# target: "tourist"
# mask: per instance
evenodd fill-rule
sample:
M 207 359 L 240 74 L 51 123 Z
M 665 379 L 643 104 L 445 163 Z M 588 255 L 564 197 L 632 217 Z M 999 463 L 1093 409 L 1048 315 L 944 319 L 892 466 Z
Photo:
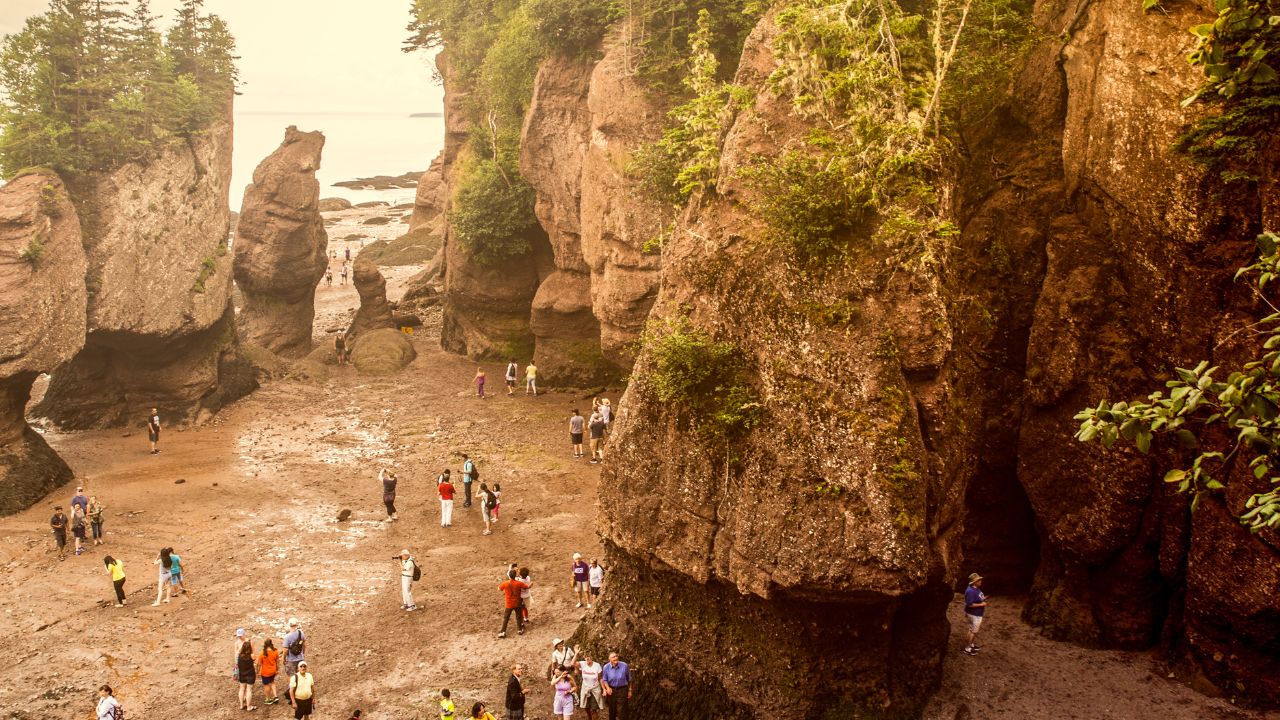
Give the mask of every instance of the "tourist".
M 379 470 L 379 480 L 381 481 L 383 489 L 383 501 L 386 509 L 388 522 L 398 520 L 398 517 L 395 505 L 398 477 L 395 472 L 386 467 Z
M 241 710 L 250 711 L 257 709 L 252 704 L 252 692 L 258 676 L 257 667 L 254 659 L 251 641 L 245 640 L 242 644 L 237 657 L 237 668 L 239 688 L 238 693 Z
M 262 649 L 258 657 L 258 669 L 263 688 L 265 705 L 272 705 L 278 702 L 275 680 L 278 673 L 279 663 L 279 653 L 271 639 L 268 638 L 264 640 Z
M 626 706 L 631 697 L 632 687 L 632 676 L 627 663 L 619 661 L 618 653 L 612 651 L 609 656 L 609 662 L 602 668 L 601 677 L 606 705 L 609 710 L 609 720 L 616 720 L 627 717 Z
M 159 606 L 163 600 L 164 604 L 170 602 L 171 597 L 171 561 L 168 552 L 168 548 L 162 548 L 157 558 L 152 562 L 158 566 L 158 576 L 157 597 L 151 606 Z
M 553 708 L 553 715 L 568 720 L 572 717 L 574 706 L 574 695 L 578 689 L 568 667 L 562 667 L 557 669 L 551 683 L 554 691 Z
M 103 559 L 104 564 L 111 577 L 114 589 L 116 600 L 115 607 L 123 607 L 126 603 L 125 593 L 123 589 L 125 582 L 125 573 L 123 569 L 123 563 L 109 555 L 105 555 Z
M 596 713 L 605 709 L 604 697 L 600 682 L 602 666 L 594 661 L 592 653 L 588 650 L 582 653 L 583 660 L 576 663 L 580 680 L 580 687 L 579 706 L 585 710 L 589 720 L 596 720 Z
M 290 631 L 283 640 L 285 651 L 285 671 L 287 676 L 292 677 L 303 663 L 305 655 L 305 637 L 296 618 L 290 618 L 288 622 Z
M 441 720 L 454 720 L 456 711 L 456 704 L 452 701 L 450 690 L 446 688 L 440 691 L 441 698 L 439 701 Z
M 330 287 L 332 286 L 333 276 L 332 266 L 328 265 L 326 268 L 325 277 L 326 285 Z
M 479 497 L 480 503 L 480 507 L 485 528 L 482 535 L 490 535 L 492 531 L 491 527 L 492 521 L 491 513 L 496 504 L 496 497 L 485 483 L 481 483 Z
M 314 676 L 309 672 L 306 661 L 298 661 L 297 666 L 297 672 L 290 675 L 289 688 L 290 705 L 295 709 L 294 720 L 308 720 L 311 715 L 314 703 Z
M 603 447 L 603 438 L 606 425 L 600 413 L 595 411 L 590 418 L 588 425 L 590 436 L 590 445 L 592 452 L 592 458 L 589 462 L 596 464 L 603 461 L 604 456 Z
M 171 597 L 180 594 L 188 594 L 183 578 L 183 569 L 180 556 L 174 552 L 172 547 L 166 549 L 170 558 L 170 567 Z
M 531 583 L 530 570 L 526 567 L 521 567 L 518 573 L 519 581 L 525 586 L 521 591 L 521 614 L 525 624 L 528 625 L 530 618 L 531 592 Z
M 980 648 L 976 643 L 976 637 L 980 629 L 988 602 L 987 597 L 981 589 L 983 578 L 977 573 L 971 573 L 964 597 L 966 619 L 968 626 L 968 639 L 964 652 L 969 655 L 976 655 Z
M 348 265 L 345 260 L 342 265 L 340 273 L 341 285 L 345 286 L 347 280 L 348 272 Z
M 50 526 L 54 537 L 59 559 L 61 561 L 65 559 L 65 547 L 67 540 L 67 531 L 68 521 L 59 504 L 54 509 L 54 513 L 50 520 Z
M 477 396 L 482 399 L 485 398 L 484 389 L 486 378 L 483 368 L 477 368 L 476 374 L 473 381 L 476 386 Z
M 585 604 L 590 604 L 589 583 L 589 576 L 590 566 L 582 558 L 582 554 L 574 552 L 573 556 L 572 571 L 572 586 L 578 600 L 576 607 L 581 608 Z
M 447 473 L 440 476 L 438 484 L 438 493 L 440 498 L 441 516 L 441 528 L 451 527 L 452 521 L 453 500 L 455 489 L 452 483 L 449 474 Z
M 509 360 L 509 362 L 506 368 L 505 377 L 508 395 L 513 396 L 518 376 L 518 366 L 514 358 Z
M 496 720 L 492 714 L 487 711 L 485 703 L 477 701 L 473 704 L 470 717 L 476 720 Z M 512 716 L 508 713 L 507 720 L 511 720 Z
M 478 470 L 469 455 L 463 454 L 464 461 L 462 469 L 464 489 L 464 508 L 469 508 L 472 504 L 472 482 L 479 477 Z M 446 474 L 450 471 L 446 470 Z
M 75 548 L 74 553 L 77 557 L 84 552 L 84 544 L 87 534 L 87 519 L 83 508 L 79 505 L 72 505 L 71 527 L 74 539 Z
M 93 543 L 95 546 L 103 544 L 103 515 L 105 508 L 95 497 L 89 497 L 89 509 L 88 513 Z
M 546 675 L 548 679 L 554 679 L 556 673 L 559 669 L 564 668 L 572 667 L 577 657 L 577 648 L 567 648 L 564 642 L 561 638 L 556 638 L 552 641 L 553 645 L 553 649 L 547 670 Z
M 87 514 L 89 502 L 89 498 L 85 496 L 83 487 L 77 487 L 75 493 L 69 502 L 74 515 L 74 510 L 78 507 Z
M 344 262 L 350 262 L 351 258 L 351 250 L 349 245 L 344 248 L 345 258 Z
M 602 588 L 605 571 L 603 567 L 597 562 L 599 560 L 592 558 L 588 574 L 588 580 L 590 593 L 590 597 L 587 606 L 589 610 L 592 606 L 592 602 L 598 602 Z
M 151 410 L 151 414 L 148 420 L 148 435 L 151 447 L 151 455 L 159 454 L 158 443 L 160 438 L 161 428 L 161 424 L 157 408 L 153 407 Z
M 490 510 L 491 518 L 494 524 L 498 523 L 502 499 L 502 492 L 500 483 L 494 483 L 492 490 L 493 500 L 493 504 Z
M 232 669 L 232 677 L 238 679 L 239 675 L 239 657 L 240 651 L 243 645 L 248 639 L 245 628 L 241 627 L 235 630 L 233 642 Z
M 531 392 L 535 397 L 537 394 L 537 369 L 532 359 L 526 368 L 526 396 Z
M 116 716 L 116 708 L 122 707 L 118 700 L 114 697 L 112 688 L 109 685 L 105 684 L 98 689 L 99 698 L 95 711 L 95 716 L 96 720 L 115 720 Z
M 508 681 L 505 699 L 506 720 L 523 720 L 525 707 L 526 692 L 523 688 L 521 678 L 523 670 L 523 665 L 515 663 Z
M 416 562 L 407 549 L 403 549 L 399 556 L 402 593 L 402 610 L 413 611 L 417 609 L 412 596 L 412 584 L 415 579 L 415 575 L 421 573 L 417 569 Z
M 509 578 L 498 586 L 504 595 L 504 610 L 502 626 L 497 638 L 505 638 L 507 629 L 511 615 L 514 613 L 517 619 L 518 633 L 523 635 L 525 631 L 524 623 L 520 612 L 521 592 L 525 586 L 517 579 Z
M 601 402 L 599 411 L 606 426 L 606 433 L 607 435 L 612 426 L 613 414 L 610 399 L 604 398 Z
M 569 433 L 571 442 L 573 449 L 573 458 L 580 458 L 584 455 L 583 448 L 583 438 L 585 422 L 585 418 L 580 414 L 579 410 L 575 408 L 572 415 L 569 419 Z
M 335 337 L 334 344 L 337 364 L 340 366 L 347 364 L 348 360 L 347 342 L 345 333 L 340 332 Z

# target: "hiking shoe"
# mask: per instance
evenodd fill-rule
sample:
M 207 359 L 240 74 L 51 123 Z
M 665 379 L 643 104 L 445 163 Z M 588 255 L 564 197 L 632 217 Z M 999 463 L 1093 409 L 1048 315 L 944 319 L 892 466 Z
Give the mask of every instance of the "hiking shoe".
M 525 633 L 525 629 L 524 628 L 520 628 L 518 631 L 518 635 L 522 635 Z
M 414 605 L 406 606 L 406 611 L 414 611 L 418 609 L 418 608 L 415 603 Z
M 505 632 L 501 632 L 496 636 L 500 639 L 502 639 L 506 637 L 506 633 Z
M 581 608 L 582 607 L 582 603 L 580 602 L 578 603 L 577 603 L 575 607 L 577 608 Z
M 962 651 L 966 654 L 972 656 L 978 654 L 978 648 L 974 647 L 967 647 Z

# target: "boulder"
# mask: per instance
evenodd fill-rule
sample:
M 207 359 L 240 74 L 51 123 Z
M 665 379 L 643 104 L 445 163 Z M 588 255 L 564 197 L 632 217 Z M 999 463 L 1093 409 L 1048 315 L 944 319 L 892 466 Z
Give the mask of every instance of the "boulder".
M 347 210 L 353 207 L 352 203 L 348 200 L 344 198 L 324 198 L 319 200 L 317 206 L 320 212 L 331 212 Z
M 245 301 L 238 318 L 242 337 L 284 357 L 301 357 L 311 350 L 315 289 L 325 271 L 327 238 L 318 207 L 319 185 L 314 175 L 319 167 L 325 139 L 320 132 L 302 132 L 292 126 L 287 129 L 283 144 L 255 169 L 253 184 L 246 188 L 235 246 L 235 278 Z
M 63 460 L 26 424 L 25 411 L 33 382 L 41 372 L 49 371 L 72 359 L 84 346 L 87 323 L 85 274 L 87 263 L 82 243 L 80 220 L 61 181 L 55 173 L 38 171 L 15 178 L 0 189 L 0 311 L 0 516 L 28 507 L 53 488 L 71 479 L 73 473 Z
M 363 334 L 378 329 L 395 327 L 392 310 L 386 298 L 386 282 L 377 266 L 362 255 L 357 256 L 353 269 L 352 279 L 360 298 L 360 305 L 347 332 L 348 337 L 358 337 Z
M 371 331 L 355 338 L 351 353 L 353 365 L 362 373 L 375 374 L 387 374 L 395 372 L 405 367 L 415 359 L 416 352 L 408 336 L 398 330 L 385 328 Z
M 111 172 L 78 177 L 72 189 L 81 218 L 87 263 L 88 317 L 85 347 L 73 360 L 55 371 L 39 411 L 64 428 L 102 427 L 141 422 L 153 405 L 171 425 L 192 420 L 203 410 L 213 411 L 254 389 L 253 377 L 239 356 L 231 303 L 232 259 L 227 247 L 230 212 L 227 198 L 231 169 L 232 128 L 228 119 L 186 142 L 170 144 L 145 162 L 130 163 Z

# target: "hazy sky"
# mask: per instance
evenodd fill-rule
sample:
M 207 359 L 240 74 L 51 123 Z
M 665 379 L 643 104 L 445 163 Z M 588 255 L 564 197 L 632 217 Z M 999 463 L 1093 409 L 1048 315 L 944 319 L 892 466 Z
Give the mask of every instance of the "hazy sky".
M 443 91 L 432 81 L 430 61 L 421 53 L 408 55 L 400 51 L 409 18 L 410 0 L 205 0 L 205 11 L 223 16 L 237 40 L 243 95 L 236 100 L 240 112 L 439 112 Z M 0 0 L 0 35 L 20 30 L 26 17 L 46 10 L 48 0 Z M 169 15 L 180 0 L 152 0 L 153 11 Z

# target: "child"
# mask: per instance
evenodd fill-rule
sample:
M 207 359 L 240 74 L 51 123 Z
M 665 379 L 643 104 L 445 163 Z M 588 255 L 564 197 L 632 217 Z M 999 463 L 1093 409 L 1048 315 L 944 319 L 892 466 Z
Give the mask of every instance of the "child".
M 449 689 L 441 689 L 441 700 L 439 701 L 441 717 L 441 720 L 454 720 L 456 709 L 454 702 L 450 699 L 451 695 Z
M 531 584 L 530 572 L 527 566 L 519 569 L 520 582 L 525 585 L 521 592 L 521 612 L 526 626 L 529 621 L 529 611 L 531 596 L 530 588 Z
M 494 504 L 492 510 L 492 522 L 496 523 L 498 520 L 501 501 L 501 488 L 500 483 L 495 483 L 493 487 Z

